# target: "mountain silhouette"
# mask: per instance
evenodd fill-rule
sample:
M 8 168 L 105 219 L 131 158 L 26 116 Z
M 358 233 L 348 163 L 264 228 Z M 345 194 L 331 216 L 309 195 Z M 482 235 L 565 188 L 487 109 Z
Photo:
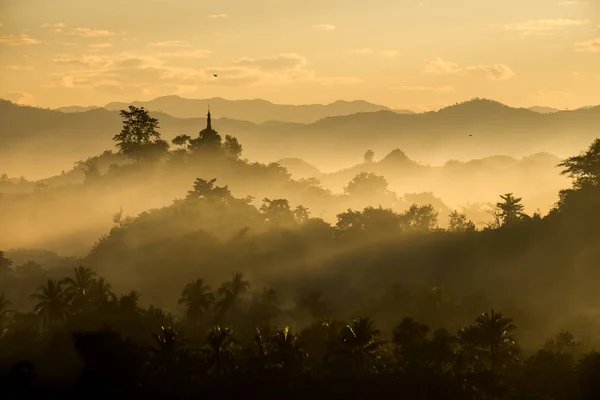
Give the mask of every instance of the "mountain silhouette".
M 148 101 L 135 101 L 130 103 L 112 102 L 103 107 L 109 110 L 116 110 L 125 109 L 129 104 L 139 107 L 143 107 L 150 111 L 160 111 L 181 118 L 191 118 L 204 116 L 209 105 L 222 116 L 234 119 L 250 121 L 258 124 L 273 120 L 300 123 L 310 123 L 329 116 L 346 115 L 362 112 L 370 112 L 382 110 L 392 110 L 387 107 L 370 103 L 365 101 L 339 101 L 329 104 L 291 105 L 275 104 L 262 99 L 242 100 L 229 100 L 221 98 L 201 99 L 189 99 L 174 95 L 161 97 Z M 412 113 L 412 111 L 404 110 L 397 110 L 398 113 Z
M 421 161 L 478 158 L 496 154 L 504 154 L 521 157 L 537 152 L 549 152 L 562 157 L 576 153 L 597 136 L 600 123 L 600 107 L 563 111 L 550 114 L 542 114 L 523 108 L 513 108 L 491 100 L 475 99 L 433 112 L 405 115 L 386 110 L 341 116 L 327 117 L 313 123 L 271 122 L 261 124 L 229 118 L 220 118 L 221 111 L 212 105 L 213 124 L 220 133 L 237 136 L 244 148 L 244 157 L 257 160 L 289 158 L 299 158 L 320 168 L 324 163 L 353 164 L 360 160 L 367 149 L 373 149 L 377 155 L 398 147 Z M 41 166 L 64 169 L 66 160 L 80 160 L 114 147 L 112 137 L 121 130 L 122 120 L 118 113 L 101 108 L 77 113 L 64 113 L 57 111 L 16 105 L 7 101 L 0 101 L 0 155 L 3 159 L 3 172 L 28 175 L 27 168 L 39 170 Z M 206 123 L 206 118 L 178 118 L 161 112 L 151 112 L 160 122 L 160 131 L 168 141 L 179 134 L 197 135 Z
M 555 108 L 543 106 L 531 106 L 533 107 L 528 107 L 529 110 L 543 114 L 550 113 L 554 113 L 560 111 L 560 110 Z

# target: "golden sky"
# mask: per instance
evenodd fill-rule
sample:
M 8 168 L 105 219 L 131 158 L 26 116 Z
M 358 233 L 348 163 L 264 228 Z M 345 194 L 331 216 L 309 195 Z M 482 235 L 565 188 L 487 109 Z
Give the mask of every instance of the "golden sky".
M 158 96 L 175 94 L 191 98 L 221 97 L 231 99 L 261 98 L 279 103 L 300 104 L 362 99 L 396 108 L 408 108 L 418 111 L 437 108 L 475 97 L 491 98 L 514 106 L 542 105 L 565 108 L 600 104 L 600 0 L 586 1 L 529 0 L 191 0 L 0 0 L 0 97 L 44 107 L 75 105 L 104 105 L 111 101 L 148 100 Z

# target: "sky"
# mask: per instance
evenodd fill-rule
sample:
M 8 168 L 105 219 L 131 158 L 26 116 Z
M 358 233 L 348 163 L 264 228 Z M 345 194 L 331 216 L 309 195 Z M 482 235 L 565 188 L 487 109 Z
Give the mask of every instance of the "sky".
M 476 97 L 489 98 L 517 107 L 539 105 L 566 109 L 600 104 L 600 0 L 584 1 L 534 0 L 239 0 L 0 0 L 0 98 L 41 107 L 104 105 L 112 101 L 148 100 L 168 94 L 190 98 L 265 99 L 276 103 L 291 104 L 328 103 L 338 100 L 364 100 L 398 109 L 432 110 Z

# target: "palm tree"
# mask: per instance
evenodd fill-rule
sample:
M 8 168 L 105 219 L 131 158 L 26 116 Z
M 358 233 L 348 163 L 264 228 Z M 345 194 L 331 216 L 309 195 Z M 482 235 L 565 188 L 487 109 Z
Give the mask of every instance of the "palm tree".
M 353 320 L 352 325 L 346 325 L 341 331 L 337 354 L 343 365 L 349 365 L 351 370 L 356 374 L 360 375 L 375 371 L 379 360 L 381 359 L 382 347 L 384 343 L 381 339 L 381 332 L 373 327 L 373 321 L 368 318 L 361 318 Z
M 175 384 L 179 382 L 187 376 L 186 370 L 191 360 L 189 350 L 186 344 L 179 335 L 178 332 L 170 327 L 161 327 L 161 334 L 152 334 L 156 345 L 150 347 L 151 357 L 150 365 L 155 373 L 157 373 L 161 379 L 169 381 L 162 383 Z
M 40 286 L 37 288 L 37 292 L 29 296 L 30 300 L 38 301 L 34 308 L 34 313 L 42 318 L 41 323 L 47 328 L 52 329 L 65 320 L 67 304 L 65 302 L 65 294 L 62 287 L 62 283 L 56 280 L 48 279 L 45 285 Z
M 63 280 L 63 282 L 66 286 L 65 291 L 65 301 L 75 307 L 82 307 L 88 298 L 89 291 L 93 286 L 95 280 L 96 274 L 94 271 L 87 267 L 81 265 L 77 267 L 73 267 L 74 273 L 74 277 L 68 277 Z
M 232 367 L 234 361 L 235 351 L 237 346 L 233 336 L 233 331 L 228 327 L 222 328 L 216 324 L 209 332 L 206 339 L 206 348 L 204 352 L 208 357 L 207 361 L 209 368 L 209 374 L 219 376 L 223 376 L 224 373 Z
M 300 347 L 297 341 L 297 336 L 293 334 L 291 329 L 288 325 L 277 329 L 271 339 L 271 351 L 274 360 L 277 366 L 287 373 L 302 373 L 305 363 L 305 353 Z
M 8 313 L 10 313 L 12 310 L 7 309 L 8 306 L 10 306 L 10 302 L 6 299 L 4 293 L 0 293 L 0 337 L 1 337 L 4 331 L 4 325 L 5 319 Z
M 126 295 L 121 295 L 118 304 L 121 311 L 126 314 L 138 314 L 138 307 L 139 303 L 140 295 L 137 291 L 131 291 Z
M 91 301 L 96 303 L 99 305 L 107 305 L 111 303 L 116 303 L 117 299 L 116 295 L 112 292 L 110 284 L 106 282 L 104 278 L 98 278 L 92 282 L 91 288 L 89 290 L 89 296 Z
M 237 304 L 241 296 L 243 296 L 250 288 L 250 283 L 244 280 L 243 274 L 239 273 L 233 273 L 231 281 L 223 283 L 217 293 L 222 297 L 218 304 L 221 313 L 225 313 L 230 310 L 232 314 L 235 314 Z
M 517 348 L 511 332 L 515 330 L 516 326 L 512 323 L 512 319 L 504 317 L 503 313 L 492 311 L 483 313 L 476 319 L 476 324 L 468 328 L 462 330 L 460 336 L 466 348 L 471 348 L 471 352 L 478 353 L 477 348 L 486 353 L 489 362 L 490 371 L 496 372 L 503 359 L 510 358 L 516 359 L 516 354 Z
M 209 307 L 214 303 L 215 299 L 213 293 L 210 292 L 210 287 L 204 284 L 203 279 L 196 279 L 186 285 L 182 292 L 181 296 L 178 302 L 179 305 L 184 304 L 187 308 L 186 315 L 187 319 L 193 327 L 197 327 L 199 324 L 204 313 L 209 311 Z

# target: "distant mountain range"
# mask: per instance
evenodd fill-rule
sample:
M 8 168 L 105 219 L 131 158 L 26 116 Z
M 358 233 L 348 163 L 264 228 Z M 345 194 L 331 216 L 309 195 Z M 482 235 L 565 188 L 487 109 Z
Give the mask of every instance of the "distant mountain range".
M 348 115 L 363 112 L 371 112 L 384 110 L 413 115 L 414 111 L 404 110 L 393 110 L 388 107 L 363 101 L 339 101 L 329 104 L 291 105 L 274 104 L 268 101 L 259 99 L 247 100 L 229 100 L 221 98 L 201 99 L 189 99 L 176 96 L 164 96 L 148 101 L 135 101 L 130 103 L 116 102 L 110 103 L 102 107 L 110 111 L 125 109 L 130 105 L 138 107 L 143 107 L 150 111 L 161 112 L 179 118 L 195 118 L 205 116 L 210 105 L 215 116 L 248 121 L 259 124 L 269 121 L 277 121 L 299 123 L 311 123 L 323 118 L 333 116 Z M 95 107 L 73 107 L 61 107 L 57 110 L 67 113 L 87 111 Z
M 335 170 L 341 165 L 352 165 L 360 162 L 365 151 L 370 148 L 377 154 L 384 154 L 397 147 L 425 163 L 443 163 L 449 159 L 471 159 L 500 154 L 520 157 L 546 151 L 562 157 L 583 151 L 600 132 L 600 107 L 542 114 L 525 108 L 513 108 L 491 100 L 475 99 L 436 111 L 418 114 L 402 114 L 389 110 L 357 113 L 323 118 L 313 123 L 271 122 L 261 124 L 229 118 L 214 118 L 213 125 L 222 135 L 229 134 L 238 137 L 244 148 L 243 156 L 253 160 L 277 160 L 283 158 L 300 158 L 324 170 Z M 112 137 L 120 131 L 122 122 L 118 112 L 100 108 L 74 113 L 69 113 L 16 105 L 7 101 L 0 101 L 0 173 L 6 172 L 10 175 L 31 174 L 35 171 L 70 167 L 70 162 L 83 159 L 114 147 Z M 197 135 L 206 123 L 206 118 L 178 118 L 161 112 L 152 112 L 153 116 L 159 119 L 161 132 L 167 141 L 179 134 Z M 218 107 L 211 104 L 215 114 L 219 116 Z M 270 121 L 281 115 L 276 112 L 271 116 Z
M 395 110 L 388 107 L 363 101 L 338 101 L 328 104 L 292 105 L 275 104 L 268 101 L 259 99 L 247 100 L 229 100 L 221 98 L 201 99 L 189 99 L 174 95 L 160 97 L 147 101 L 135 101 L 130 103 L 120 102 L 111 102 L 103 107 L 93 106 L 74 106 L 60 107 L 55 110 L 67 113 L 75 113 L 88 111 L 99 108 L 104 108 L 110 111 L 125 109 L 130 105 L 138 107 L 143 107 L 150 111 L 161 112 L 179 118 L 195 118 L 204 116 L 210 104 L 216 116 L 247 121 L 259 124 L 270 121 L 302 123 L 311 123 L 327 117 L 349 115 L 357 113 L 381 111 L 391 111 L 402 114 L 416 114 L 410 110 Z M 526 109 L 543 114 L 559 112 L 561 109 L 543 106 L 533 106 Z
M 560 110 L 555 108 L 542 106 L 535 106 L 531 107 L 528 107 L 529 110 L 543 114 L 552 113 L 554 113 L 560 111 Z

